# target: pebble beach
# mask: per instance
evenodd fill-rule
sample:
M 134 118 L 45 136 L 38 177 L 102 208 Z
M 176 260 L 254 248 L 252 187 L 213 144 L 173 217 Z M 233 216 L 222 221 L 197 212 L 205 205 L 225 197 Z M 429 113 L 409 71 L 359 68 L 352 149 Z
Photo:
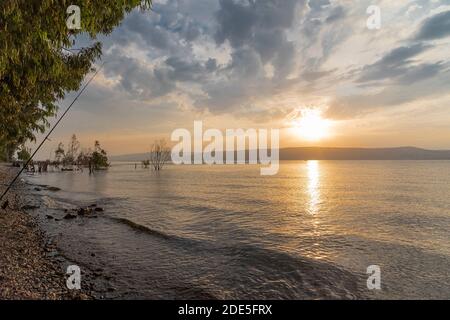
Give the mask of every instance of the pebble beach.
M 0 299 L 17 300 L 34 300 L 89 299 L 88 295 L 78 291 L 68 290 L 66 286 L 66 277 L 63 267 L 49 254 L 54 248 L 37 225 L 33 218 L 25 212 L 23 204 L 21 190 L 23 190 L 22 182 L 19 180 L 7 196 L 8 204 L 7 209 L 0 209 Z M 3 191 L 18 169 L 5 164 L 0 164 L 0 184 Z

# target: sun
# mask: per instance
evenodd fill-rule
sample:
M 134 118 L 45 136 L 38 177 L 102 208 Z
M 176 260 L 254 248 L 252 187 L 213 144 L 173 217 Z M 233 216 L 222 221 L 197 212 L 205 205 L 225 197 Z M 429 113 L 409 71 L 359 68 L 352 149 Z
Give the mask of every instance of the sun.
M 306 140 L 311 141 L 315 141 L 323 139 L 329 135 L 329 128 L 330 124 L 328 120 L 322 118 L 320 110 L 316 109 L 302 109 L 300 117 L 294 121 L 294 126 L 299 136 Z

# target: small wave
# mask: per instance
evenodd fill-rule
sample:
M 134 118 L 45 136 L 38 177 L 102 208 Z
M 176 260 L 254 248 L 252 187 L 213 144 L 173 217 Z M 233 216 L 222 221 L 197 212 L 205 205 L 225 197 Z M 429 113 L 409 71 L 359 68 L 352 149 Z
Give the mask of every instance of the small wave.
M 186 246 L 191 246 L 196 245 L 194 246 L 204 245 L 201 241 L 169 234 L 158 230 L 153 229 L 143 225 L 137 223 L 125 218 L 113 217 L 107 217 L 115 221 L 126 225 L 130 227 L 136 231 L 143 232 L 147 234 L 167 241 L 176 242 L 179 244 Z
M 169 235 L 157 230 L 152 229 L 143 225 L 139 224 L 125 218 L 120 218 L 112 217 L 111 219 L 127 225 L 136 230 L 144 232 L 151 235 L 170 240 L 171 239 L 175 237 L 173 236 Z

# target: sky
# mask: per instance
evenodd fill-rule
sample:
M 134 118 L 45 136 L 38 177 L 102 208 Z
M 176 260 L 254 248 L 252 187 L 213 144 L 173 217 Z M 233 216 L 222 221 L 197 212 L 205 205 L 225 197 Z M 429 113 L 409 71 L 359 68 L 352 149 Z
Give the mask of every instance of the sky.
M 356 147 L 381 147 L 414 146 L 432 149 L 450 149 L 450 0 L 413 1 L 409 0 L 386 1 L 288 0 L 157 0 L 151 12 L 132 11 L 112 34 L 98 38 L 103 42 L 103 69 L 74 107 L 41 152 L 41 156 L 50 155 L 60 141 L 67 143 L 74 132 L 84 147 L 89 147 L 98 139 L 111 155 L 147 152 L 155 139 L 170 139 L 171 132 L 179 127 L 192 130 L 194 120 L 202 120 L 205 128 L 229 129 L 238 128 L 279 128 L 281 133 L 280 147 L 309 146 Z M 326 130 L 316 139 L 300 134 L 301 119 L 309 112 L 317 116 Z M 369 29 L 367 7 L 377 5 L 381 11 L 380 29 Z M 71 92 L 59 105 L 63 111 L 76 94 Z M 90 42 L 83 36 L 75 45 L 82 46 Z

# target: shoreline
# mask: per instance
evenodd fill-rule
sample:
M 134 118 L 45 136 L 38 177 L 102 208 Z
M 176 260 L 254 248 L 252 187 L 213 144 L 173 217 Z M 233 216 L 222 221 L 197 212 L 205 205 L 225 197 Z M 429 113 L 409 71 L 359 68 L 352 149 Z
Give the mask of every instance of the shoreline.
M 5 198 L 10 202 L 6 210 L 0 209 L 0 250 L 2 254 L 0 258 L 0 299 L 13 300 L 56 300 L 79 299 L 92 299 L 85 291 L 71 290 L 67 289 L 66 284 L 67 275 L 65 274 L 63 264 L 55 258 L 58 254 L 55 246 L 40 228 L 34 218 L 24 210 L 25 205 L 23 193 L 25 189 L 22 181 L 19 179 Z M 17 169 L 5 163 L 0 163 L 0 184 L 3 189 L 17 171 Z

